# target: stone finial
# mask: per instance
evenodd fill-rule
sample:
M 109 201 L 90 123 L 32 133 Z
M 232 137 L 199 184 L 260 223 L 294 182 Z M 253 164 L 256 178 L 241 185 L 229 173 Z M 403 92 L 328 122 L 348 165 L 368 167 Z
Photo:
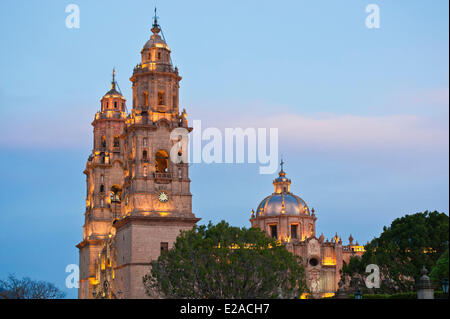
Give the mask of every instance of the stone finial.
M 427 277 L 428 270 L 427 270 L 424 265 L 421 271 L 422 276 L 420 278 L 417 282 L 416 286 L 417 290 L 418 299 L 434 299 L 434 287 L 428 275 Z
M 255 216 L 253 208 L 251 211 L 251 218 L 254 218 Z
M 336 231 L 334 238 L 333 238 L 336 244 L 337 243 L 338 243 L 340 239 L 340 238 L 337 234 L 337 233 Z
M 324 240 L 324 236 L 322 232 L 319 238 L 319 242 L 321 242 L 321 244 Z
M 354 239 L 350 233 L 349 239 L 348 237 L 349 243 L 351 245 L 353 245 L 353 241 Z

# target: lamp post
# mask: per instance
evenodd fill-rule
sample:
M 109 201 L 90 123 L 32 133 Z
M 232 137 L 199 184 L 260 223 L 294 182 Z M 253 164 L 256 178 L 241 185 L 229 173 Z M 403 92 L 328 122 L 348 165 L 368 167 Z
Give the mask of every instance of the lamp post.
M 354 297 L 356 299 L 363 299 L 363 297 L 362 293 L 359 289 L 355 292 Z
M 441 283 L 442 289 L 444 294 L 448 294 L 449 283 L 449 279 L 448 278 L 444 278 L 446 279 L 443 279 Z

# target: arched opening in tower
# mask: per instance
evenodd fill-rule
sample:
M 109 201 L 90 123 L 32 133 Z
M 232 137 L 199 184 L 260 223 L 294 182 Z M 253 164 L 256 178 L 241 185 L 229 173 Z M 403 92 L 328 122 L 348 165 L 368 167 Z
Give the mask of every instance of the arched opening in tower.
M 160 150 L 156 153 L 155 158 L 155 169 L 157 173 L 167 173 L 168 171 L 168 156 L 167 152 L 163 150 Z

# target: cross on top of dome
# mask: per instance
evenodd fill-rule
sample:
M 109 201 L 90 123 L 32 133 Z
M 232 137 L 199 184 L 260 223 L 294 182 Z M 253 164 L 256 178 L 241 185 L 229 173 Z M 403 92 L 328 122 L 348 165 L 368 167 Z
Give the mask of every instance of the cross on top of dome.
M 285 163 L 281 157 L 281 160 L 280 165 L 281 169 L 279 173 L 279 176 L 285 176 L 286 174 L 283 169 L 283 167 Z
M 279 175 L 273 182 L 273 184 L 275 188 L 275 193 L 281 193 L 290 192 L 290 188 L 291 180 L 286 177 L 286 174 L 284 170 L 284 165 L 285 163 L 282 158 L 280 164 L 281 169 L 279 173 Z

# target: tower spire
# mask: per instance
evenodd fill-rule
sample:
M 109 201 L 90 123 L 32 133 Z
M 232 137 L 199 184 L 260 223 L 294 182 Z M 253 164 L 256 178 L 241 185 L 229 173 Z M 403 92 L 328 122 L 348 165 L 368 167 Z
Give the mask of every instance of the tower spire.
M 153 28 L 151 30 L 154 34 L 158 34 L 160 32 L 160 28 L 158 24 L 157 17 L 158 19 L 156 12 L 157 14 L 157 9 L 155 5 L 154 14 L 154 19 Z
M 111 89 L 115 89 L 115 68 L 113 68 L 112 76 Z

